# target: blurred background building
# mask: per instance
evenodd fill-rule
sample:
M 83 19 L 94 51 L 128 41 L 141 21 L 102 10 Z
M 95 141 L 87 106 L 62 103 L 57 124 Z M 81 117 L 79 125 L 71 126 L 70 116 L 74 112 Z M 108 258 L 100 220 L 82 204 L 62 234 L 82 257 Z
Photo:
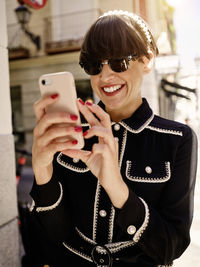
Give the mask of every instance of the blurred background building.
M 91 88 L 88 75 L 79 67 L 79 56 L 82 40 L 89 26 L 104 12 L 115 9 L 120 9 L 130 11 L 142 16 L 150 25 L 160 53 L 156 60 L 153 71 L 144 78 L 142 89 L 142 93 L 149 101 L 155 113 L 165 117 L 187 123 L 199 133 L 199 99 L 200 57 L 198 53 L 193 60 L 195 64 L 186 70 L 183 66 L 181 60 L 181 54 L 177 45 L 177 37 L 175 15 L 179 7 L 175 4 L 181 1 L 159 0 L 76 0 L 23 0 L 0 0 L 0 30 L 4 33 L 0 38 L 0 54 L 3 47 L 3 53 L 0 76 L 3 81 L 0 91 L 1 100 L 0 147 L 3 152 L 11 151 L 9 155 L 0 164 L 6 174 L 0 173 L 0 186 L 7 188 L 1 192 L 0 199 L 6 199 L 0 202 L 1 217 L 0 222 L 0 236 L 4 237 L 4 246 L 0 245 L 0 266 L 13 267 L 18 265 L 17 260 L 19 256 L 17 243 L 17 227 L 15 219 L 17 215 L 17 203 L 15 185 L 15 177 L 16 168 L 14 162 L 18 163 L 19 155 L 13 150 L 18 148 L 31 151 L 33 139 L 33 129 L 35 125 L 35 117 L 33 109 L 34 102 L 40 98 L 38 80 L 41 74 L 64 71 L 70 71 L 74 74 L 78 97 L 84 100 L 91 99 L 96 102 L 98 101 Z M 12 260 L 4 252 L 8 247 L 12 248 Z M 14 247 L 10 243 L 11 235 L 15 237 Z M 27 165 L 31 168 L 31 159 L 27 158 Z M 195 0 L 183 0 L 191 5 Z M 1 88 L 7 88 L 3 94 Z M 7 67 L 8 74 L 3 71 Z M 8 203 L 11 208 L 8 213 Z M 14 260 L 16 264 L 12 265 Z

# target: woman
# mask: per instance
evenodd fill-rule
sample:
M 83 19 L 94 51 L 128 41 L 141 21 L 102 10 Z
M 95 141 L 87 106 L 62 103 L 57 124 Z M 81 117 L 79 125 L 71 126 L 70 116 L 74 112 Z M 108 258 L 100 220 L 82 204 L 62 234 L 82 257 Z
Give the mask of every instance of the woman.
M 90 76 L 92 88 L 101 100 L 98 105 L 88 102 L 84 103 L 81 99 L 77 100 L 78 107 L 84 118 L 82 128 L 72 127 L 59 127 L 59 123 L 76 123 L 76 117 L 71 114 L 45 114 L 45 108 L 56 102 L 60 95 L 55 95 L 42 98 L 34 105 L 37 122 L 34 132 L 33 157 L 33 169 L 36 176 L 31 195 L 35 203 L 32 213 L 37 222 L 51 241 L 61 247 L 53 253 L 58 257 L 55 261 L 51 259 L 53 266 L 138 266 L 143 267 L 152 266 L 172 266 L 173 260 L 180 257 L 190 243 L 189 232 L 192 220 L 194 187 L 196 170 L 196 137 L 189 127 L 180 123 L 167 120 L 155 115 L 149 106 L 147 100 L 141 98 L 141 87 L 143 76 L 152 69 L 154 57 L 157 53 L 157 49 L 151 33 L 145 22 L 139 17 L 131 13 L 120 11 L 113 11 L 104 14 L 91 26 L 84 40 L 80 56 L 80 65 Z M 76 131 L 81 131 L 85 139 L 85 147 L 81 150 L 72 149 L 76 141 Z M 73 135 L 74 139 L 64 143 L 56 142 L 58 138 L 66 135 Z M 61 257 L 65 264 L 58 263 Z

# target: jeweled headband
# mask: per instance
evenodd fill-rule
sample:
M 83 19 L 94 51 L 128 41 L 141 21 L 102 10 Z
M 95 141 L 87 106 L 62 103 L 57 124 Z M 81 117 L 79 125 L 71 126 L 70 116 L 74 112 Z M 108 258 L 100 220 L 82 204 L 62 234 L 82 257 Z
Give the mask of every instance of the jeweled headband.
M 151 37 L 150 32 L 147 26 L 141 18 L 137 15 L 127 11 L 119 10 L 112 10 L 114 11 L 109 11 L 105 13 L 101 16 L 100 17 L 100 18 L 103 17 L 114 15 L 124 15 L 129 17 L 133 19 L 138 25 L 144 34 L 146 38 L 147 44 L 147 49 L 150 49 L 150 45 L 152 41 Z

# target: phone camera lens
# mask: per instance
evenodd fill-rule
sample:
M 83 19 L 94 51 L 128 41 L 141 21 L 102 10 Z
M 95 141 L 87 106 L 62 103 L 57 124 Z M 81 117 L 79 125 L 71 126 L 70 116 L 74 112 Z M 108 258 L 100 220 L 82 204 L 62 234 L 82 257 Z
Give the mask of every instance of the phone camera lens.
M 40 82 L 44 85 L 47 83 L 45 82 L 47 81 L 43 80 Z

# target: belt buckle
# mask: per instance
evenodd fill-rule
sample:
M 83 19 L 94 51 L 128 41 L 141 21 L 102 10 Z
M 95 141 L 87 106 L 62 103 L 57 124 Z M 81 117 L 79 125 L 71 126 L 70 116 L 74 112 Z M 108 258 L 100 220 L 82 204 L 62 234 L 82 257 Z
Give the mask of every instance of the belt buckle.
M 112 256 L 110 251 L 106 246 L 102 245 L 100 245 L 96 244 L 93 248 L 91 252 L 91 256 L 93 261 L 97 266 L 106 267 L 112 267 L 112 263 L 113 261 Z

